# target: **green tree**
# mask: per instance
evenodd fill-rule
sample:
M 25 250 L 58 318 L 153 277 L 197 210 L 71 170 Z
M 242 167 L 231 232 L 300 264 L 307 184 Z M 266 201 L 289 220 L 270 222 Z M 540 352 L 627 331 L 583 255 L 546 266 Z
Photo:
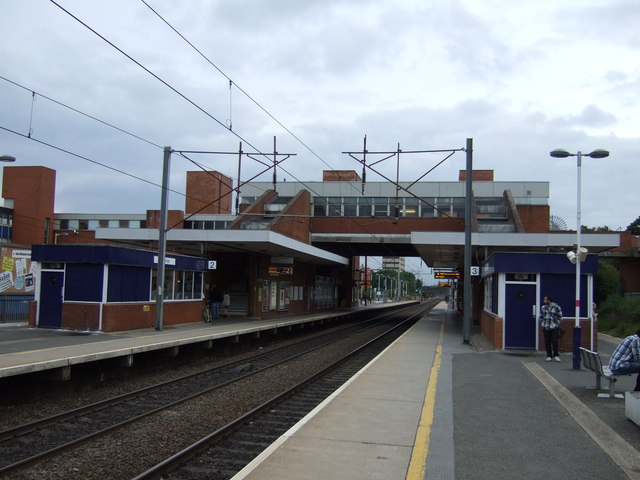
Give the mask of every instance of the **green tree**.
M 610 227 L 607 226 L 591 227 L 584 225 L 581 226 L 581 231 L 586 232 L 608 232 L 612 231 Z
M 640 235 L 640 216 L 639 216 L 628 226 L 627 226 L 626 230 L 633 234 L 634 235 Z
M 599 270 L 594 282 L 594 298 L 596 303 L 599 304 L 607 299 L 608 296 L 618 294 L 620 290 L 620 281 L 617 267 L 614 264 L 611 260 L 603 259 L 599 259 Z

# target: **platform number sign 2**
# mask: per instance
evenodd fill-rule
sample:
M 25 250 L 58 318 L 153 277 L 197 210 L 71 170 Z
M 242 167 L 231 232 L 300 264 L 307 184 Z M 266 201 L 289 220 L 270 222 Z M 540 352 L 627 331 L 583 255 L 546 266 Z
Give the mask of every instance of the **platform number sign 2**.
M 479 276 L 480 274 L 480 267 L 478 266 L 471 266 L 470 269 L 470 275 L 473 276 Z
M 208 260 L 207 264 L 207 268 L 210 270 L 214 270 L 217 269 L 217 261 L 215 260 Z

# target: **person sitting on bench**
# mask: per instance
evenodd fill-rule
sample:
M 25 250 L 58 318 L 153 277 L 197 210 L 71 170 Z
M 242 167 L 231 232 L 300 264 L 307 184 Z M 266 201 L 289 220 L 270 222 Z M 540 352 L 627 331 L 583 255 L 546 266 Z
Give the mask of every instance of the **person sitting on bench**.
M 630 374 L 637 373 L 636 383 L 634 391 L 640 391 L 640 329 L 633 335 L 628 336 L 619 343 L 610 358 L 609 365 L 612 374 L 617 375 Z

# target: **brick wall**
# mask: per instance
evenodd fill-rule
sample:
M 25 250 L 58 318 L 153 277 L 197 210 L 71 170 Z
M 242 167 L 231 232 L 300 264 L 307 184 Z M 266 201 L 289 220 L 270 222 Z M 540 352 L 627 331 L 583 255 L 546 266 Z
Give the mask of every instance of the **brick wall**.
M 503 318 L 483 310 L 480 313 L 480 325 L 482 334 L 490 341 L 494 348 L 501 349 L 504 347 L 503 342 Z
M 544 233 L 549 232 L 550 212 L 550 207 L 547 205 L 518 205 L 517 208 L 519 214 L 526 233 Z
M 62 308 L 62 320 L 61 325 L 63 329 L 97 331 L 99 328 L 99 324 L 100 304 L 78 303 L 63 303 Z
M 260 217 L 264 216 L 264 205 L 272 199 L 278 195 L 274 190 L 268 190 L 263 193 L 263 195 L 259 198 L 252 204 L 248 207 L 242 209 L 242 212 L 246 215 L 237 217 L 227 228 L 230 229 L 239 230 L 241 224 L 251 218 L 250 214 L 254 213 Z
M 168 210 L 167 215 L 167 227 L 171 229 L 172 228 L 184 228 L 184 212 L 180 210 Z M 158 229 L 160 225 L 161 210 L 147 210 L 146 215 L 146 228 L 154 229 L 152 228 Z
M 573 350 L 573 331 L 575 321 L 572 319 L 564 319 L 561 323 L 561 328 L 565 330 L 565 334 L 559 340 L 558 345 L 560 353 L 571 353 Z M 591 343 L 590 333 L 591 326 L 590 321 L 586 319 L 580 319 L 581 333 L 581 346 L 585 348 L 591 348 Z M 543 333 L 542 329 L 539 329 L 539 341 L 538 343 L 540 351 L 545 351 L 545 346 Z M 597 340 L 597 333 L 598 331 L 597 322 L 594 322 L 594 348 L 597 352 L 598 345 Z
M 186 179 L 186 190 L 185 211 L 187 215 L 196 213 L 209 214 L 231 214 L 233 180 L 217 171 L 188 171 Z
M 95 238 L 95 230 L 81 230 L 77 231 L 69 230 L 59 230 L 54 233 L 58 234 L 61 233 L 65 233 L 68 235 L 57 235 L 55 242 L 59 244 L 92 243 L 112 243 L 110 240 L 98 239 Z
M 620 246 L 613 249 L 610 251 L 617 252 L 628 252 L 636 254 L 640 249 L 640 236 L 631 233 L 627 231 L 622 232 L 615 232 L 620 234 Z
M 312 233 L 333 233 L 337 232 L 346 233 L 363 233 L 367 234 L 374 233 L 403 234 L 408 234 L 414 231 L 451 231 L 464 232 L 464 219 L 448 218 L 414 218 L 410 217 L 399 218 L 397 222 L 393 219 L 388 217 L 312 217 Z
M 362 180 L 355 170 L 324 170 L 323 173 L 323 182 L 346 181 L 354 181 L 361 182 Z
M 640 292 L 640 257 L 624 257 L 619 259 L 619 266 L 618 270 L 622 288 L 625 293 Z
M 472 181 L 493 181 L 494 177 L 494 170 L 477 170 L 473 169 L 472 172 Z M 459 181 L 466 181 L 467 177 L 467 173 L 466 170 L 459 170 Z
M 137 303 L 107 304 L 103 306 L 103 326 L 102 331 L 106 332 L 150 328 L 155 327 L 156 315 L 156 306 L 155 302 L 150 302 L 146 303 Z M 163 304 L 163 326 L 191 323 L 202 322 L 202 311 L 204 307 L 204 301 L 165 301 Z
M 272 223 L 271 230 L 278 233 L 305 243 L 310 243 L 310 203 L 311 199 L 310 194 L 306 189 L 298 193 L 291 201 L 283 212 L 281 217 L 277 217 Z
M 45 243 L 45 229 L 46 223 L 45 219 L 50 219 L 47 234 L 47 243 L 52 244 L 54 240 L 53 235 L 53 227 L 56 171 L 48 168 L 37 166 L 12 166 L 3 168 L 2 198 L 14 200 L 13 234 L 12 243 L 28 245 Z

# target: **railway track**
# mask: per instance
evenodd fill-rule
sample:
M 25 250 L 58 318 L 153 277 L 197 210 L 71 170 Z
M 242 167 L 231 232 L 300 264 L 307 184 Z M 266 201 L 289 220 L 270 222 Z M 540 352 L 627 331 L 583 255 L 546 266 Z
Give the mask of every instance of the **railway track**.
M 170 480 L 227 480 L 231 478 L 249 463 L 265 449 L 322 402 L 407 330 L 427 311 L 435 305 L 430 305 L 415 312 L 402 322 L 346 355 L 321 371 L 309 377 L 290 389 L 275 396 L 256 408 L 138 476 L 133 480 L 151 480 L 155 479 Z
M 292 359 L 321 348 L 357 331 L 387 322 L 395 322 L 399 311 L 394 311 L 357 324 L 304 341 L 236 362 L 145 388 L 0 432 L 0 476 L 25 469 L 37 462 L 48 459 L 145 418 L 229 386 L 246 378 L 276 367 Z

